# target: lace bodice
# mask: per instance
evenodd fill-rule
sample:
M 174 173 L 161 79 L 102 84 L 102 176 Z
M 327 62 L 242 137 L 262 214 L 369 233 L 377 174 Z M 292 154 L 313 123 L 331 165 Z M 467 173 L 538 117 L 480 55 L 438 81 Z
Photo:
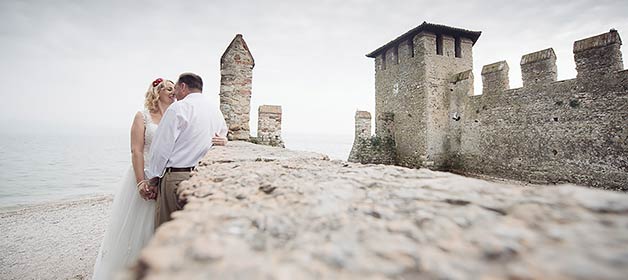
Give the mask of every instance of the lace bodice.
M 144 159 L 145 167 L 148 166 L 148 162 L 150 154 L 150 148 L 152 141 L 154 135 L 157 128 L 157 124 L 153 123 L 152 118 L 148 110 L 144 110 L 143 112 L 145 128 L 144 139 Z

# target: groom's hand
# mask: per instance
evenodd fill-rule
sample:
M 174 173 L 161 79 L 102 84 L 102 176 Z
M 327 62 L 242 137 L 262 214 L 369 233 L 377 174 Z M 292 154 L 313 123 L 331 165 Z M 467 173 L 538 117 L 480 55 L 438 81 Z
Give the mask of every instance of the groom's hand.
M 221 137 L 218 133 L 214 133 L 216 134 L 212 137 L 212 144 L 216 146 L 224 146 L 227 144 L 228 140 L 226 137 Z
M 160 179 L 159 177 L 154 177 L 148 180 L 146 195 L 146 197 L 144 198 L 151 200 L 156 200 L 158 193 L 158 187 Z

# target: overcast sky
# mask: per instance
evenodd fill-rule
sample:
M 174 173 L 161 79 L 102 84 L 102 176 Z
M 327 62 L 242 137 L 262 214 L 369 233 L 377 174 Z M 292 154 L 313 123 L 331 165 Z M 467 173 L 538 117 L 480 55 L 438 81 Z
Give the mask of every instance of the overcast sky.
M 175 80 L 180 72 L 196 72 L 205 79 L 204 93 L 218 97 L 220 79 L 219 58 L 236 33 L 242 33 L 257 63 L 253 71 L 252 129 L 256 128 L 257 107 L 262 104 L 283 105 L 283 133 L 352 134 L 355 109 L 374 111 L 374 63 L 366 54 L 425 21 L 483 32 L 474 48 L 474 70 L 476 86 L 481 88 L 481 66 L 505 59 L 510 66 L 511 87 L 521 86 L 519 62 L 521 55 L 553 46 L 558 58 L 558 78 L 565 79 L 575 78 L 572 48 L 573 41 L 617 29 L 624 38 L 628 38 L 628 0 L 491 1 L 350 0 L 286 1 L 114 1 L 43 0 L 23 1 L 0 0 L 0 78 L 1 89 L 0 125 L 4 131 L 35 130 L 98 129 L 127 130 L 136 111 L 142 108 L 144 94 L 149 83 L 157 77 Z

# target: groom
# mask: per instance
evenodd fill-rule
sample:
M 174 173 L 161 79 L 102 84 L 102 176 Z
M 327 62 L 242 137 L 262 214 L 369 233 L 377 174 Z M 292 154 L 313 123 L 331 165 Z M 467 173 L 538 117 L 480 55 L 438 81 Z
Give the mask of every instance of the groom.
M 190 173 L 212 145 L 224 145 L 226 141 L 227 127 L 223 115 L 216 104 L 206 95 L 202 93 L 203 82 L 200 76 L 192 73 L 182 73 L 174 87 L 174 93 L 178 101 L 169 106 L 161 120 L 153 138 L 151 146 L 151 154 L 148 169 L 146 173 L 149 179 L 148 188 L 142 188 L 140 194 L 145 198 L 156 198 L 155 228 L 171 219 L 171 213 L 182 208 L 177 203 L 176 191 L 179 183 L 190 178 Z

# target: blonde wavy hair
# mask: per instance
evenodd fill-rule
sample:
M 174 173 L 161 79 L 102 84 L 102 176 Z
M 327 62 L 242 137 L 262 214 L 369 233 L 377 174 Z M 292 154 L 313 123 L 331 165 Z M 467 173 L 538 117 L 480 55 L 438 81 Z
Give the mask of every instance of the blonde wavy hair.
M 174 82 L 170 80 L 163 80 L 155 86 L 152 84 L 156 82 L 151 82 L 147 91 L 145 95 L 145 99 L 144 106 L 148 111 L 154 112 L 158 110 L 158 106 L 159 94 L 160 90 L 161 90 L 166 87 L 168 83 L 172 84 L 173 88 L 174 86 Z

